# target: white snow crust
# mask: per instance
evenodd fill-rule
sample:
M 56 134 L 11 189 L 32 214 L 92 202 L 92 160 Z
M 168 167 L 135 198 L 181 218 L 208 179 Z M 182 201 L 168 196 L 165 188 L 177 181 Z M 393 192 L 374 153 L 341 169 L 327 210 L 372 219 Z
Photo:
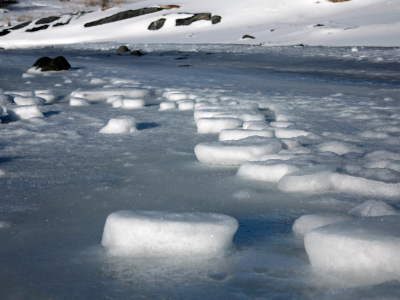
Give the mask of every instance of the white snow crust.
M 136 131 L 137 130 L 136 125 L 136 120 L 134 117 L 126 116 L 121 116 L 123 117 L 114 118 L 109 120 L 108 124 L 99 131 L 99 133 L 108 134 L 116 134 L 131 133 Z

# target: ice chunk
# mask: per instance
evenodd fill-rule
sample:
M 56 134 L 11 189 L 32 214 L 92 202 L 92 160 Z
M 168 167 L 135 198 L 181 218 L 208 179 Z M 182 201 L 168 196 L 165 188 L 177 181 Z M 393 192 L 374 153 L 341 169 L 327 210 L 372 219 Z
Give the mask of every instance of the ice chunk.
M 240 114 L 240 119 L 245 122 L 254 121 L 265 121 L 265 115 L 261 114 L 252 114 L 246 113 L 241 115 Z
M 308 136 L 309 134 L 310 133 L 303 130 L 293 129 L 278 129 L 274 131 L 277 138 L 293 138 L 301 136 Z
M 70 99 L 70 106 L 89 106 L 90 104 L 87 99 L 84 98 L 74 97 Z
M 176 101 L 185 99 L 189 99 L 189 94 L 181 93 L 170 93 L 167 95 L 167 99 L 170 101 Z
M 339 155 L 342 155 L 347 153 L 352 152 L 362 153 L 363 151 L 361 148 L 356 145 L 352 143 L 339 141 L 328 141 L 330 142 L 325 142 L 318 145 L 317 148 L 319 150 L 325 152 L 327 151 L 335 153 Z
M 369 200 L 355 207 L 349 211 L 349 214 L 359 217 L 373 217 L 380 216 L 395 215 L 399 215 L 399 212 L 393 207 L 385 202 L 373 200 Z
M 36 96 L 45 99 L 46 103 L 52 103 L 56 102 L 57 98 L 57 97 L 54 92 L 55 91 L 49 90 L 36 90 L 35 93 Z
M 281 142 L 277 139 L 273 138 L 261 138 L 249 137 L 249 138 L 233 141 L 229 141 L 205 143 L 201 143 L 196 146 L 194 150 L 197 158 L 200 162 L 207 164 L 224 165 L 240 165 L 250 160 L 252 157 L 272 153 L 277 153 L 281 150 L 282 146 Z
M 232 129 L 240 127 L 243 123 L 241 120 L 233 118 L 202 118 L 197 120 L 197 132 L 202 134 L 209 133 L 219 133 L 224 129 Z
M 21 106 L 26 105 L 32 105 L 43 106 L 46 101 L 46 100 L 40 97 L 26 97 L 16 96 L 15 98 L 14 96 L 14 101 L 16 104 Z
M 305 235 L 305 248 L 309 257 L 312 266 L 338 275 L 342 277 L 355 282 L 372 283 L 378 283 L 394 279 L 400 279 L 400 216 L 385 216 L 381 217 L 358 218 L 347 221 L 324 226 L 310 231 Z
M 97 84 L 103 84 L 107 83 L 103 80 L 99 78 L 93 78 L 92 80 L 91 78 L 90 84 L 96 85 Z
M 179 110 L 193 110 L 195 107 L 195 101 L 191 100 L 187 100 L 185 101 L 179 101 L 179 102 L 178 106 Z
M 247 162 L 240 166 L 236 175 L 243 178 L 251 180 L 255 180 L 269 182 L 278 182 L 284 176 L 291 173 L 295 172 L 299 170 L 299 168 L 293 165 L 289 164 L 270 164 L 251 162 Z
M 245 121 L 243 124 L 243 129 L 249 129 L 248 127 L 251 125 L 255 124 L 256 125 L 268 125 L 266 121 L 267 120 L 262 120 L 264 121 Z M 269 127 L 271 126 L 266 126 Z
M 127 98 L 146 98 L 151 96 L 151 90 L 148 89 L 133 88 L 129 89 L 104 89 L 85 91 L 80 91 L 80 90 L 72 92 L 70 96 L 75 97 L 85 98 L 89 101 L 104 101 L 108 98 L 115 95 L 121 95 Z
M 35 97 L 35 95 L 34 91 L 29 90 L 27 91 L 8 91 L 4 93 L 7 94 L 8 94 L 14 97 L 16 96 L 29 97 Z
M 122 117 L 110 119 L 110 120 L 107 125 L 100 130 L 99 133 L 114 134 L 135 132 L 136 130 L 136 119 L 130 116 L 122 116 Z
M 116 95 L 109 97 L 106 99 L 106 103 L 111 103 L 117 100 L 124 100 L 125 98 L 125 96 L 121 95 Z
M 225 129 L 220 132 L 219 137 L 219 141 L 232 140 L 237 140 L 245 138 L 252 136 L 271 137 L 274 137 L 274 131 L 264 130 L 253 130 L 233 129 Z
M 136 109 L 143 108 L 145 106 L 146 102 L 144 100 L 140 99 L 124 99 L 122 108 L 127 109 Z
M 177 108 L 177 106 L 175 102 L 163 102 L 161 103 L 160 104 L 159 111 L 175 109 Z
M 18 121 L 16 120 L 35 118 L 35 117 L 44 118 L 44 115 L 36 105 L 28 105 L 26 106 L 22 106 L 10 108 L 7 108 L 7 112 L 11 120 Z
M 238 228 L 238 223 L 236 219 L 225 215 L 210 213 L 180 213 L 149 211 L 119 211 L 108 216 L 104 229 L 102 244 L 108 251 L 109 255 L 124 256 L 151 257 L 167 257 L 176 256 L 180 257 L 207 256 L 224 256 L 233 247 L 232 240 L 234 235 Z
M 352 219 L 353 217 L 348 215 L 342 214 L 336 214 L 322 213 L 320 214 L 312 214 L 304 215 L 299 218 L 294 222 L 293 227 L 293 232 L 297 235 L 304 236 L 308 232 L 314 229 L 327 225 L 335 223 L 342 222 Z
M 297 123 L 293 122 L 285 121 L 274 121 L 276 122 L 271 122 L 270 125 L 274 127 L 280 128 L 284 128 L 288 127 L 293 126 Z
M 266 130 L 271 129 L 271 126 L 266 123 L 262 122 L 255 122 L 246 126 L 248 127 L 245 129 L 252 130 Z

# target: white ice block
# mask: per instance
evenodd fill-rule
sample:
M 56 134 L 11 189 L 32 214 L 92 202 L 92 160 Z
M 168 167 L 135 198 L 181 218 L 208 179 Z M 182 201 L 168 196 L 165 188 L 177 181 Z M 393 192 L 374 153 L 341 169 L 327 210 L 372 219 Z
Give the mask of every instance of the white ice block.
M 273 137 L 275 136 L 274 131 L 268 130 L 254 130 L 234 129 L 225 129 L 220 132 L 219 137 L 219 141 L 233 140 L 237 140 L 253 136 L 268 137 Z
M 128 133 L 135 132 L 136 130 L 136 122 L 135 118 L 128 116 L 125 116 L 117 118 L 110 119 L 110 120 L 107 125 L 100 130 L 99 133 L 112 134 Z
M 240 177 L 244 178 L 248 180 L 254 180 L 268 182 L 278 182 L 284 176 L 291 173 L 295 172 L 299 170 L 299 168 L 293 165 L 289 164 L 282 163 L 278 164 L 268 164 L 260 162 L 247 162 L 240 166 L 236 175 Z
M 70 99 L 70 106 L 89 106 L 90 104 L 87 99 L 84 98 L 74 97 Z
M 242 126 L 243 122 L 241 120 L 233 118 L 202 118 L 197 120 L 197 132 L 202 134 L 209 133 L 219 133 L 224 129 L 233 129 Z
M 14 101 L 17 105 L 22 106 L 30 105 L 43 106 L 46 101 L 44 98 L 38 97 L 28 97 L 16 96 L 15 98 L 14 96 Z
M 179 213 L 152 211 L 119 211 L 108 216 L 104 229 L 102 244 L 107 250 L 110 255 L 123 256 L 150 257 L 168 257 L 175 256 L 179 257 L 210 256 L 224 256 L 233 247 L 232 240 L 234 235 L 238 228 L 238 223 L 236 219 L 225 215 L 210 213 Z
M 159 111 L 175 109 L 177 108 L 177 106 L 175 102 L 163 102 L 161 103 L 160 104 Z
M 11 108 L 7 108 L 7 112 L 11 120 L 17 121 L 17 120 L 34 118 L 36 117 L 40 118 L 44 118 L 44 115 L 36 105 L 29 105 L 25 106 L 20 106 Z
M 299 218 L 294 222 L 293 227 L 293 231 L 296 235 L 303 236 L 308 232 L 314 229 L 331 224 L 341 222 L 347 221 L 353 218 L 352 216 L 344 214 L 322 213 L 318 214 L 310 214 L 304 215 Z
M 355 207 L 348 212 L 350 214 L 359 217 L 371 217 L 382 216 L 395 215 L 399 215 L 399 212 L 392 206 L 384 202 L 380 201 L 373 200 L 369 200 Z
M 378 217 L 358 218 L 347 221 L 324 226 L 310 231 L 305 235 L 305 248 L 309 257 L 312 266 L 340 276 L 344 276 L 353 281 L 367 283 L 378 283 L 394 279 L 400 280 L 400 216 L 386 216 L 384 217 Z
M 206 143 L 201 143 L 196 146 L 194 150 L 197 158 L 200 162 L 207 164 L 224 165 L 240 165 L 250 160 L 252 157 L 272 153 L 278 153 L 282 148 L 282 144 L 278 139 L 270 138 L 263 138 L 249 137 L 249 138 L 233 141 L 214 142 Z
M 116 95 L 121 95 L 127 98 L 146 98 L 151 96 L 152 91 L 148 89 L 132 88 L 127 89 L 103 89 L 83 91 L 78 90 L 71 93 L 71 96 L 74 97 L 86 98 L 89 102 L 96 101 L 104 101 L 110 97 Z

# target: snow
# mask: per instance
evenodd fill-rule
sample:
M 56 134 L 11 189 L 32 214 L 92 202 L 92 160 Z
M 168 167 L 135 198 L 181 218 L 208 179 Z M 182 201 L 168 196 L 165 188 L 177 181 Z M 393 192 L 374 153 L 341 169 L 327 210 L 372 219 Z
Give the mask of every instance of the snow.
M 311 214 L 302 216 L 294 222 L 293 227 L 293 232 L 299 236 L 303 236 L 312 230 L 318 228 L 331 224 L 343 222 L 353 219 L 350 215 L 340 214 L 332 214 L 326 213 L 324 214 Z
M 225 215 L 208 213 L 178 213 L 150 211 L 119 211 L 108 216 L 104 229 L 102 244 L 108 251 L 109 255 L 125 255 L 138 257 L 193 256 L 224 256 L 233 248 L 232 239 L 239 226 L 237 220 L 231 217 Z
M 44 98 L 38 97 L 27 97 L 17 96 L 15 97 L 14 98 L 14 102 L 18 105 L 22 105 L 20 106 L 26 105 L 30 105 L 43 106 L 46 101 Z
M 384 217 L 377 217 L 361 218 L 333 224 L 321 227 L 311 231 L 305 235 L 305 248 L 310 259 L 311 265 L 316 268 L 328 270 L 334 273 L 339 273 L 348 279 L 356 282 L 369 283 L 379 283 L 390 280 L 396 279 L 400 279 L 400 271 L 399 273 L 400 261 L 398 254 L 400 247 L 400 237 L 398 229 L 400 222 L 400 217 L 396 216 L 386 216 Z
M 196 123 L 197 127 L 197 132 L 201 134 L 212 133 L 219 133 L 223 130 L 228 129 L 232 129 L 241 127 L 243 123 L 242 121 L 236 118 L 232 118 L 228 117 L 220 118 L 214 117 L 216 118 L 201 118 L 197 119 Z
M 70 100 L 70 106 L 89 106 L 90 104 L 88 100 L 84 98 L 74 97 L 73 96 Z

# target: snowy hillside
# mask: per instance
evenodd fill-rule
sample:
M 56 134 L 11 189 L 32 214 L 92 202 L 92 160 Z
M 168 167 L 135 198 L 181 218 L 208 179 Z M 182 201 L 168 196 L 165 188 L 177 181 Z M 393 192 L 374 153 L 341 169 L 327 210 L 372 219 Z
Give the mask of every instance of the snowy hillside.
M 224 1 L 202 0 L 197 1 L 183 0 L 172 3 L 165 1 L 148 0 L 132 4 L 122 4 L 103 11 L 99 9 L 92 12 L 67 14 L 57 18 L 38 21 L 38 19 L 21 28 L 14 23 L 0 31 L 0 47 L 17 47 L 100 41 L 116 41 L 128 43 L 241 43 L 273 45 L 293 45 L 297 44 L 339 46 L 400 46 L 400 23 L 399 19 L 400 5 L 399 1 L 373 0 L 355 0 L 335 3 L 324 0 L 319 1 L 313 0 L 277 0 L 252 0 L 246 1 L 236 0 Z M 121 20 L 88 27 L 90 23 L 129 11 L 135 11 L 146 7 L 149 11 L 140 16 L 130 16 Z M 191 24 L 177 26 L 177 20 L 188 19 L 205 13 Z M 148 28 L 153 22 L 153 30 Z M 246 35 L 251 37 L 243 39 Z

